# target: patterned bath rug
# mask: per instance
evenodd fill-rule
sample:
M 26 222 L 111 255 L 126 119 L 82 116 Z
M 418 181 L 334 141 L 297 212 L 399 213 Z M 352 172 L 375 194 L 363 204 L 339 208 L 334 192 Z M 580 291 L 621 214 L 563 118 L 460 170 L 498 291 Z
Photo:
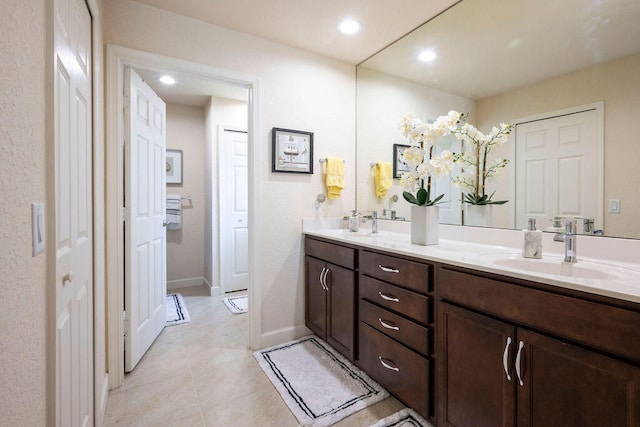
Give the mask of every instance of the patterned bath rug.
M 304 426 L 323 427 L 330 426 L 356 412 L 388 397 L 389 393 L 326 343 L 315 336 L 309 336 L 288 343 L 255 352 L 254 356 L 300 424 Z
M 241 296 L 227 297 L 223 298 L 224 305 L 234 314 L 240 314 L 248 312 L 248 298 L 245 294 L 245 296 Z
M 178 294 L 170 294 L 166 296 L 166 326 L 177 325 L 183 323 L 190 322 L 190 317 L 181 295 L 182 294 L 176 293 Z
M 409 408 L 406 408 L 394 414 L 379 421 L 370 427 L 433 427 L 431 424 L 413 410 Z

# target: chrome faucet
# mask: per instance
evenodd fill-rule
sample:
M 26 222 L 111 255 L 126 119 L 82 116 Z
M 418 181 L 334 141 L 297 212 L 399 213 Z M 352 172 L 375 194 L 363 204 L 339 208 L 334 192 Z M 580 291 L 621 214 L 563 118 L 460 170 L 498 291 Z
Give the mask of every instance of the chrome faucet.
M 565 229 L 564 233 L 556 233 L 554 237 L 554 241 L 563 242 L 565 243 L 565 253 L 564 262 L 575 263 L 577 262 L 576 248 L 577 224 L 577 220 L 567 220 L 565 224 Z
M 377 211 L 373 210 L 375 211 L 372 211 L 371 219 L 372 221 L 372 228 L 371 234 L 377 234 L 378 232 L 378 226 L 377 215 Z

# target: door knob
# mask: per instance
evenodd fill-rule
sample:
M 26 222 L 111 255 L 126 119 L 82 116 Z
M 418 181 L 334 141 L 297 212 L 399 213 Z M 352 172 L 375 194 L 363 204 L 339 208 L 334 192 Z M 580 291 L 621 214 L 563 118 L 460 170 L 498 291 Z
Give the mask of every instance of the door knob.
M 169 223 L 169 221 L 165 220 L 164 219 L 162 223 L 163 227 L 167 227 Z
M 70 271 L 63 275 L 62 280 L 63 285 L 66 285 L 67 283 L 71 283 L 73 279 L 73 275 L 72 271 Z

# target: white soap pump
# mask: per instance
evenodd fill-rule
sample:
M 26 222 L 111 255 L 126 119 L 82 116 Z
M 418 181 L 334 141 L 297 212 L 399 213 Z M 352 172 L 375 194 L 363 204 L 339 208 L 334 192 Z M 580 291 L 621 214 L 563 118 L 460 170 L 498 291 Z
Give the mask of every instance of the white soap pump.
M 528 218 L 528 228 L 525 230 L 523 230 L 524 238 L 522 254 L 523 257 L 527 258 L 542 259 L 542 230 L 536 230 L 536 223 L 535 218 Z

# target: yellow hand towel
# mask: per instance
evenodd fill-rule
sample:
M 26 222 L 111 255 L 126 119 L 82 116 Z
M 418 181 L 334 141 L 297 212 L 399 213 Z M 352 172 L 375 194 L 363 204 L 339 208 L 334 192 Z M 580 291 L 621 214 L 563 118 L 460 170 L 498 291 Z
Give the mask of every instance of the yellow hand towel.
M 328 196 L 329 199 L 334 199 L 340 197 L 341 190 L 344 189 L 344 163 L 342 159 L 338 158 L 327 158 L 326 167 L 326 184 Z
M 392 187 L 392 164 L 389 162 L 378 162 L 375 168 L 375 176 L 376 196 L 379 198 L 384 198 L 386 195 L 388 189 Z

